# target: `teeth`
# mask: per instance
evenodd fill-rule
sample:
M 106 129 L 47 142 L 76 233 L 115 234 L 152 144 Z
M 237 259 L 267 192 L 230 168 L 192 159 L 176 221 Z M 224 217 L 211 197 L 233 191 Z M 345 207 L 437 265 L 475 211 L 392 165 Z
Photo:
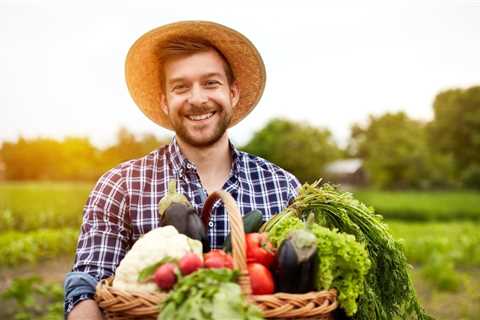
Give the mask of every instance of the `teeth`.
M 188 116 L 189 119 L 194 121 L 198 121 L 207 119 L 211 117 L 214 113 L 212 112 L 209 113 L 201 115 L 192 115 Z

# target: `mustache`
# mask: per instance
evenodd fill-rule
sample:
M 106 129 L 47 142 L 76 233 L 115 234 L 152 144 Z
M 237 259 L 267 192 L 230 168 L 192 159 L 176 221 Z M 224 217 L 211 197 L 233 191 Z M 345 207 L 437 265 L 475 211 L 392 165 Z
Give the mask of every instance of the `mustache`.
M 202 105 L 191 105 L 185 108 L 183 113 L 187 115 L 199 115 L 207 113 L 214 112 L 218 111 L 218 108 L 214 105 L 204 104 Z

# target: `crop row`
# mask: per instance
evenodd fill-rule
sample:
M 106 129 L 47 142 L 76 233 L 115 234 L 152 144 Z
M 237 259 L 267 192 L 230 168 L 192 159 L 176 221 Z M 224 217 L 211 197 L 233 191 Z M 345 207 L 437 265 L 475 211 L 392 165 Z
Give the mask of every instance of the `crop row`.
M 29 232 L 21 232 L 11 231 L 0 233 L 0 267 L 14 267 L 25 263 L 32 264 L 61 256 L 69 255 L 73 259 L 78 236 L 79 229 L 64 228 L 62 229 L 41 229 Z

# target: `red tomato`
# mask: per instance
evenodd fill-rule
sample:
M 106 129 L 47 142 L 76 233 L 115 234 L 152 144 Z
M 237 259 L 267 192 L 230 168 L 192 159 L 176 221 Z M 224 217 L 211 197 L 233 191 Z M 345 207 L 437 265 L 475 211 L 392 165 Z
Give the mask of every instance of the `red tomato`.
M 272 244 L 268 241 L 266 233 L 247 233 L 246 236 L 246 245 L 247 263 L 257 262 L 269 268 L 270 268 L 274 260 L 275 253 Z
M 249 263 L 247 266 L 251 284 L 252 290 L 252 294 L 257 295 L 268 294 L 272 294 L 275 289 L 274 280 L 272 275 L 270 271 L 263 265 L 259 263 Z

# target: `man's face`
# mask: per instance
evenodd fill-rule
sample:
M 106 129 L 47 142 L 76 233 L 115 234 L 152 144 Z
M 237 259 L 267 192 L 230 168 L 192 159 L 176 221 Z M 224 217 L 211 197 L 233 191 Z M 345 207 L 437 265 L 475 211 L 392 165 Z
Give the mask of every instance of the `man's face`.
M 195 147 L 205 147 L 213 144 L 223 137 L 231 119 L 233 110 L 239 99 L 239 91 L 236 83 L 229 85 L 224 67 L 224 62 L 217 52 L 211 50 L 168 60 L 164 65 L 165 93 L 162 106 L 163 110 L 168 116 L 177 135 L 183 142 Z

